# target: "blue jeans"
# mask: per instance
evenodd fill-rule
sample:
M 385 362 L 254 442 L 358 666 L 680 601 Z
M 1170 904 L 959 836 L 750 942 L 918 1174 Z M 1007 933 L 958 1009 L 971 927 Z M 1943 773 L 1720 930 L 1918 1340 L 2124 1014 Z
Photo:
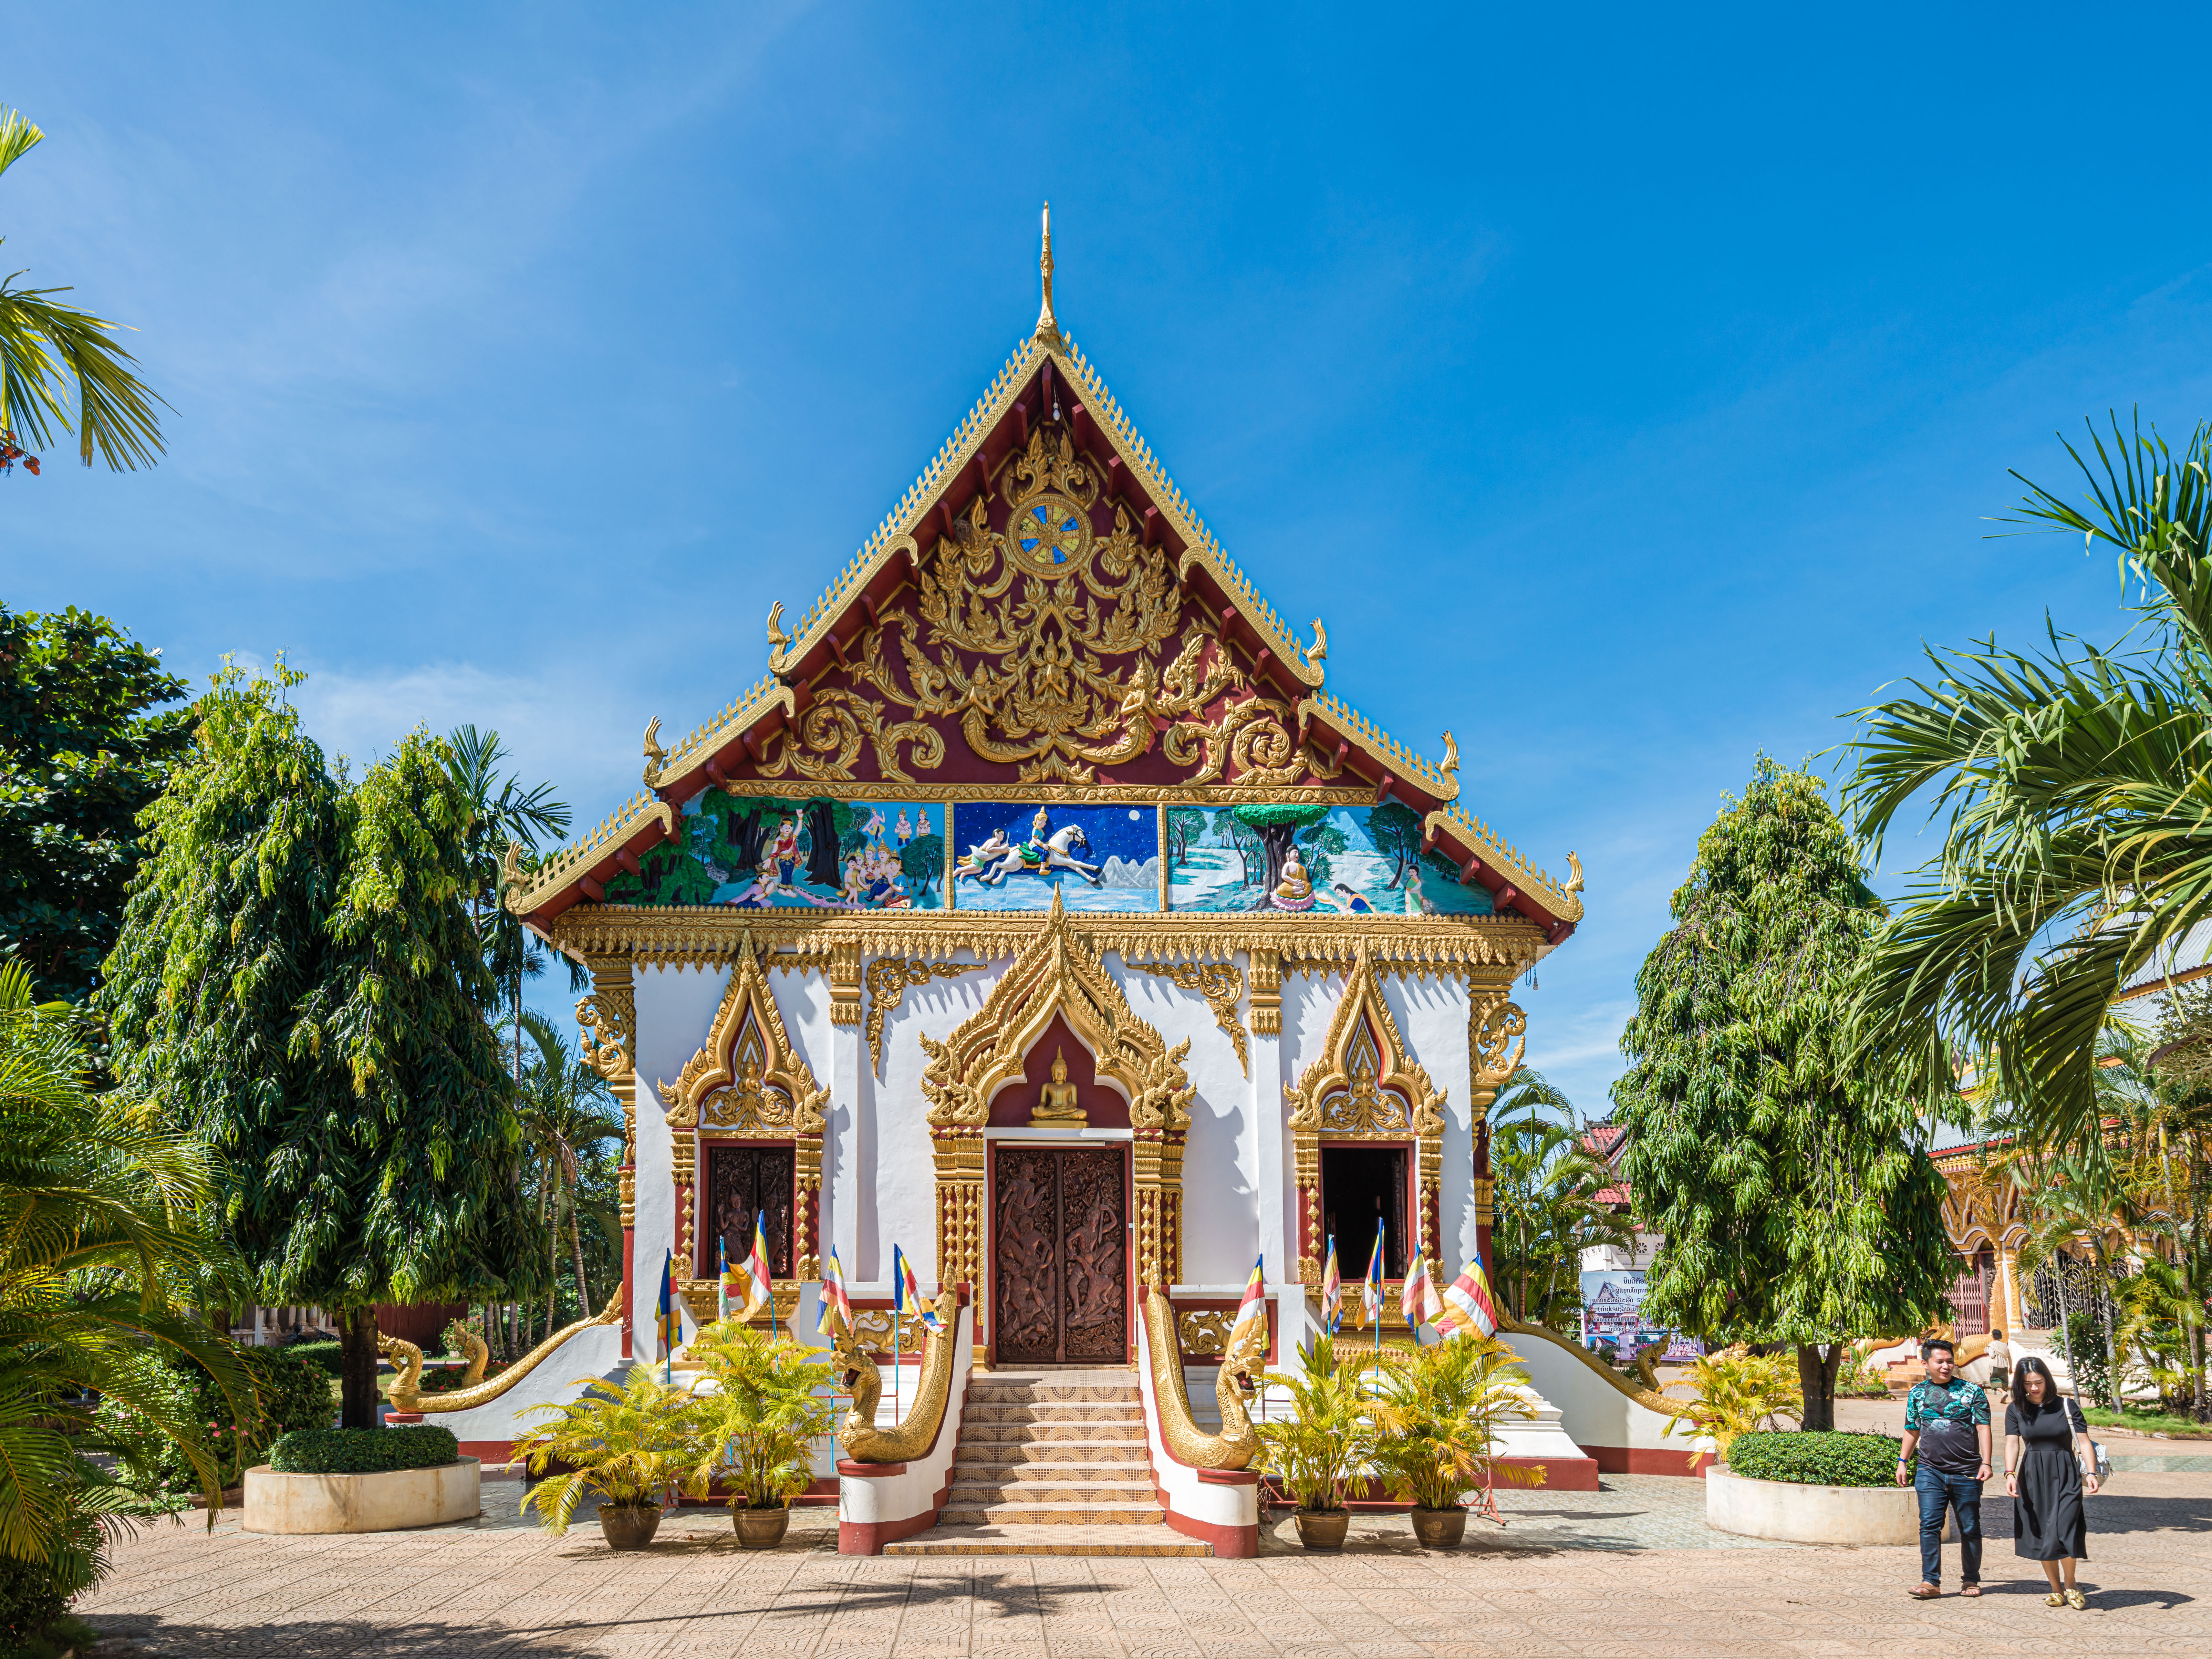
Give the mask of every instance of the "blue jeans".
M 1946 1475 L 1922 1462 L 1917 1465 L 1915 1484 L 1920 1517 L 1920 1541 L 1923 1583 L 1933 1585 L 1940 1584 L 1942 1542 L 1947 1505 L 1956 1512 L 1960 1549 L 1960 1578 L 1963 1584 L 1978 1584 L 1983 1542 L 1978 1516 L 1983 1485 L 1973 1478 Z

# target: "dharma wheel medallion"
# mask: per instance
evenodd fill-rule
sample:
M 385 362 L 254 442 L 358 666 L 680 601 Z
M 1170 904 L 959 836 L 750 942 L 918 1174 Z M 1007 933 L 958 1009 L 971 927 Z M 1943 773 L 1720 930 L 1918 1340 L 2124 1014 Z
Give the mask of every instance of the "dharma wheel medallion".
M 1020 504 L 1008 526 L 1006 535 L 1024 566 L 1038 574 L 1056 578 L 1070 574 L 1089 551 L 1093 535 L 1086 512 L 1072 501 L 1058 494 L 1048 493 Z

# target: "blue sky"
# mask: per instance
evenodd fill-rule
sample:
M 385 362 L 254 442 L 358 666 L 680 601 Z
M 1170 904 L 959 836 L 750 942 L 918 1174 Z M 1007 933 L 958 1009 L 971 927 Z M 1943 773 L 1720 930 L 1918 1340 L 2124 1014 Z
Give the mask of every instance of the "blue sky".
M 877 524 L 1035 318 L 1037 205 L 1054 202 L 1060 315 L 1209 522 L 1289 618 L 1326 618 L 1333 689 L 1432 757 L 1455 730 L 1468 805 L 1555 872 L 1580 852 L 1591 915 L 1528 994 L 1531 1059 L 1601 1111 L 1634 979 L 1701 829 L 1761 749 L 1794 761 L 1844 738 L 1841 715 L 1914 666 L 1920 642 L 2122 627 L 2112 567 L 2062 538 L 1985 539 L 2018 491 L 2005 469 L 2065 480 L 2055 431 L 2115 405 L 2180 431 L 2212 411 L 2212 244 L 2200 108 L 2160 66 L 2203 61 L 2212 17 L 2201 8 L 1707 11 L 1501 9 L 400 6 L 38 9 L 11 15 L 0 92 L 52 135 L 0 185 L 5 261 L 118 320 L 172 413 L 167 461 L 137 476 L 59 465 L 0 480 L 0 592 L 11 605 L 108 611 L 187 672 L 289 651 L 326 744 L 365 757 L 416 722 L 492 724 L 592 822 L 635 787 L 646 718 L 680 732 L 763 672 L 769 602 L 802 610 Z

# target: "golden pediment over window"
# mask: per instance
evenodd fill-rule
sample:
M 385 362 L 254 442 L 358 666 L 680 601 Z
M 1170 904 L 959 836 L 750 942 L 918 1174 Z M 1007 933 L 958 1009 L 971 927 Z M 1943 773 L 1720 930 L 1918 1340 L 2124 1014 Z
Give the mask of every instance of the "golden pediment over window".
M 749 933 L 739 950 L 729 986 L 714 1017 L 707 1042 L 687 1063 L 675 1085 L 659 1084 L 670 1128 L 679 1131 L 711 1127 L 775 1136 L 822 1134 L 827 1092 L 793 1050 Z

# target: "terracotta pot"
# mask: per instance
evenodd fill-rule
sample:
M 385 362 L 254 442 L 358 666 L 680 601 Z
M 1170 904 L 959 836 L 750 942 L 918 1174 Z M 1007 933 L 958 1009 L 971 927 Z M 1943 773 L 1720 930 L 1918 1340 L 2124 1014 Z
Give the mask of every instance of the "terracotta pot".
M 1458 1547 L 1463 1540 L 1467 1519 L 1467 1510 L 1459 1506 L 1437 1510 L 1416 1507 L 1410 1511 L 1413 1528 L 1419 1543 L 1424 1549 L 1448 1549 Z
M 615 1551 L 641 1550 L 650 1545 L 663 1516 L 659 1506 L 623 1507 L 603 1504 L 597 1513 L 608 1546 Z
M 733 1510 L 735 1528 L 742 1546 L 747 1549 L 774 1548 L 784 1539 L 790 1518 L 790 1510 L 787 1506 L 771 1509 L 738 1509 Z
M 1309 1550 L 1341 1548 L 1346 1537 L 1351 1515 L 1345 1510 L 1319 1511 L 1299 1510 L 1294 1514 L 1301 1544 Z

